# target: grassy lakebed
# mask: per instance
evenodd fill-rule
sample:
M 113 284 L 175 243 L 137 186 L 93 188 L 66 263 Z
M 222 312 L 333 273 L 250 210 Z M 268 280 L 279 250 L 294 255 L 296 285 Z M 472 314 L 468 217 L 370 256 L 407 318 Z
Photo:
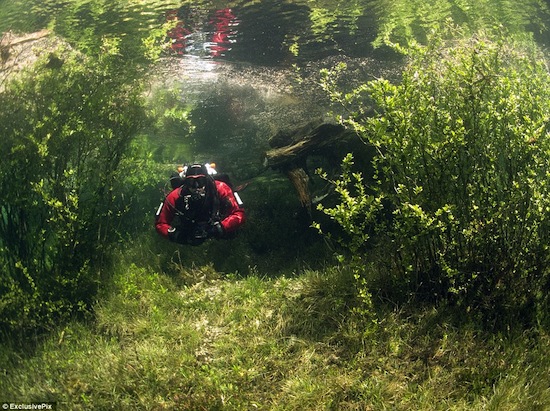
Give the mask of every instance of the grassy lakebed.
M 487 332 L 467 321 L 458 324 L 445 309 L 400 307 L 379 303 L 376 321 L 360 316 L 353 295 L 351 275 L 344 270 L 331 268 L 321 271 L 310 270 L 276 278 L 263 278 L 257 272 L 245 277 L 218 274 L 211 266 L 195 267 L 174 277 L 133 265 L 118 271 L 109 290 L 96 306 L 94 319 L 87 322 L 77 321 L 53 331 L 28 352 L 4 345 L 2 352 L 1 400 L 10 402 L 55 401 L 59 410 L 138 410 L 414 410 L 550 410 L 550 338 L 542 332 L 526 331 Z

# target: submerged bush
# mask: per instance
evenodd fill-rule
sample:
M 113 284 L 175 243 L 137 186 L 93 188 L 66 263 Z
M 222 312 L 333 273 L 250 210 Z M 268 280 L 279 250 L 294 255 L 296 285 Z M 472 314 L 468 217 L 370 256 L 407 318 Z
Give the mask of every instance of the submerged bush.
M 119 225 L 120 219 L 135 199 L 136 187 L 140 187 L 143 171 L 135 170 L 131 175 L 123 174 L 128 168 L 127 154 L 134 136 L 143 123 L 144 113 L 139 90 L 117 65 L 116 50 L 96 59 L 88 59 L 62 48 L 46 53 L 36 65 L 8 83 L 0 94 L 0 134 L 2 138 L 0 145 L 0 196 L 2 200 L 0 207 L 0 326 L 4 329 L 22 329 L 47 326 L 64 314 L 70 314 L 85 307 L 93 298 L 97 280 L 89 268 L 91 263 L 100 264 L 104 253 L 122 231 Z
M 399 85 L 382 79 L 372 81 L 345 95 L 334 90 L 331 94 L 352 112 L 344 122 L 355 130 L 376 149 L 374 184 L 369 189 L 370 201 L 363 200 L 367 194 L 351 190 L 341 195 L 341 205 L 325 211 L 338 221 L 353 239 L 374 248 L 364 254 L 371 259 L 378 254 L 378 267 L 390 268 L 398 286 L 403 284 L 432 298 L 449 298 L 467 309 L 486 309 L 487 313 L 532 313 L 532 308 L 541 304 L 548 281 L 550 188 L 548 184 L 550 145 L 548 122 L 550 118 L 550 77 L 544 60 L 532 42 L 490 37 L 480 34 L 470 39 L 449 41 L 435 36 L 427 46 L 413 48 Z M 357 106 L 369 100 L 373 102 L 375 116 L 366 117 L 364 107 Z M 342 181 L 359 176 L 346 167 Z M 325 72 L 326 86 L 335 83 L 331 73 Z M 365 237 L 366 229 L 375 234 Z

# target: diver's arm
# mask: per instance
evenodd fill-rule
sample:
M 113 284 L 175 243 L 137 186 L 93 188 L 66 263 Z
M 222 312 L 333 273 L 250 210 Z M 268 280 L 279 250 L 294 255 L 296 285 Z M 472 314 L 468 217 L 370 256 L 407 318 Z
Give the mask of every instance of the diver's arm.
M 155 226 L 157 233 L 166 238 L 170 240 L 169 231 L 173 220 L 175 215 L 175 199 L 179 194 L 177 189 L 169 193 L 165 200 L 159 213 L 156 222 Z
M 245 211 L 238 203 L 231 188 L 226 184 L 220 181 L 216 181 L 216 184 L 220 199 L 220 203 L 224 203 L 224 206 L 227 207 L 226 213 L 226 217 L 220 222 L 223 229 L 224 233 L 232 233 L 245 223 Z

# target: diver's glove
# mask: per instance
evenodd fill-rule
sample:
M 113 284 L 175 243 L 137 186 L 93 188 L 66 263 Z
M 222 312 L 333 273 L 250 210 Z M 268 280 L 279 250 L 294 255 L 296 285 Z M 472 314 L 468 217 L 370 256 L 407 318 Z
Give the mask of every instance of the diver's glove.
M 168 230 L 168 239 L 173 242 L 178 243 L 184 243 L 184 237 L 182 232 L 175 227 L 170 227 Z
M 220 238 L 224 235 L 224 230 L 220 222 L 216 221 L 211 224 L 208 229 L 208 234 L 209 238 Z

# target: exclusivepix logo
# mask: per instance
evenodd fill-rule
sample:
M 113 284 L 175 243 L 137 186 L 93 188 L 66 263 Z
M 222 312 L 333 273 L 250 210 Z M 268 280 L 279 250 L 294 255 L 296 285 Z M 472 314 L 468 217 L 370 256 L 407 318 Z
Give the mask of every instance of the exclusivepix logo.
M 1 404 L 3 410 L 56 410 L 56 404 L 51 402 L 33 403 L 5 402 Z

